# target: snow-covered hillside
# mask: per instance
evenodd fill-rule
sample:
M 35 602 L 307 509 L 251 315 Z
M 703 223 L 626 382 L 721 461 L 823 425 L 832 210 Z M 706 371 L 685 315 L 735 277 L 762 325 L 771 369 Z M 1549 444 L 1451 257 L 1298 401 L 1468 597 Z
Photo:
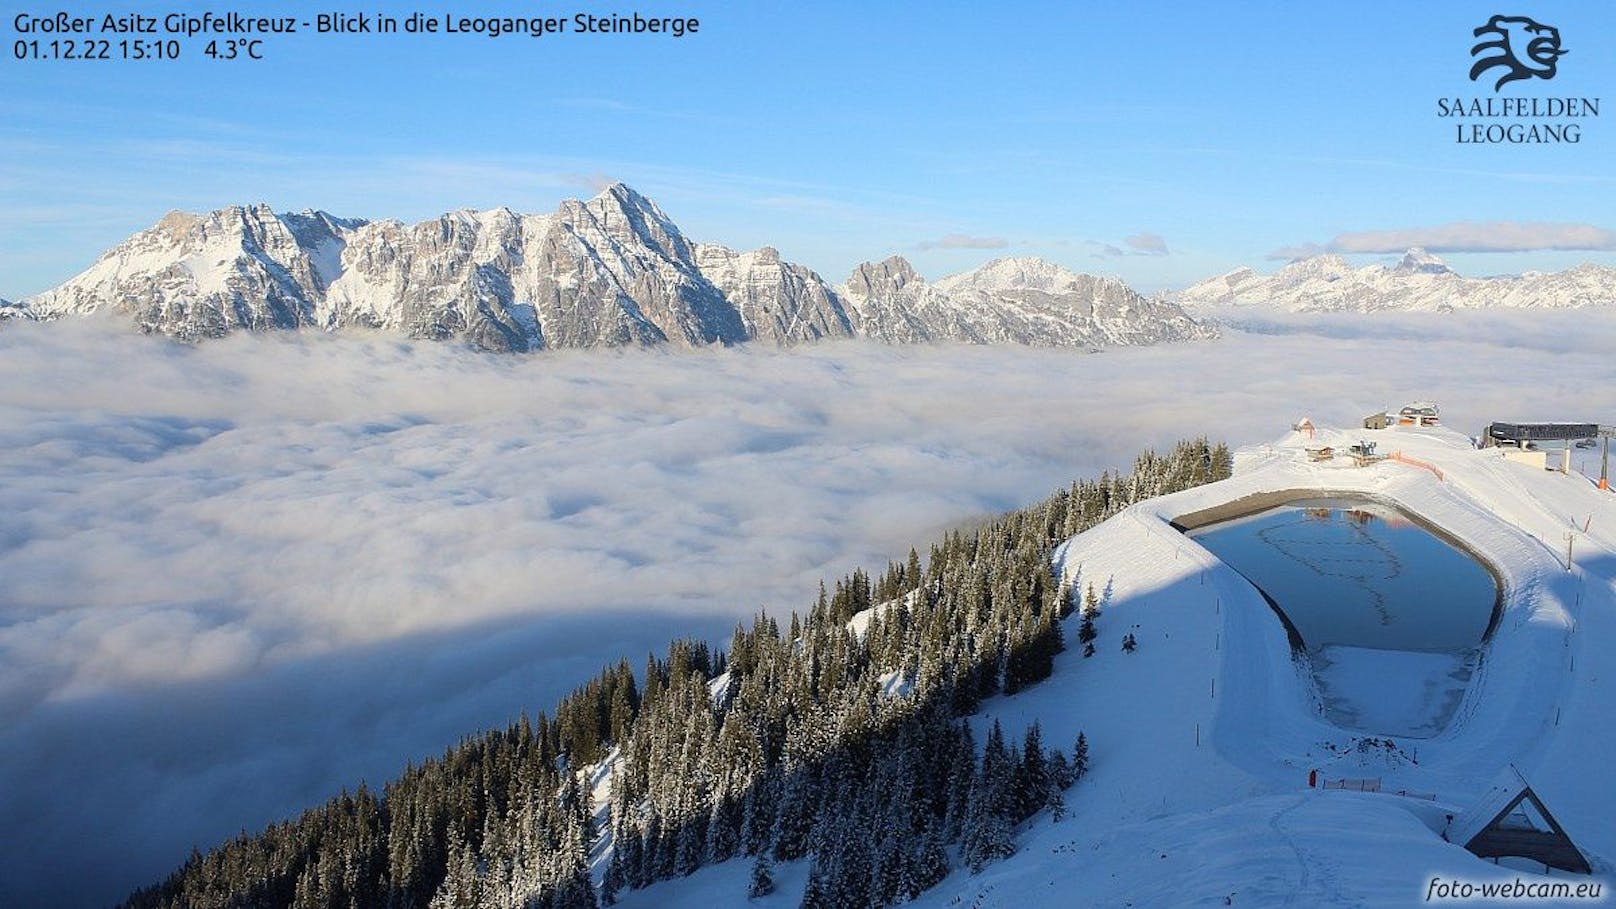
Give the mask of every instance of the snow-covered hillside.
M 891 342 L 1010 342 L 1055 346 L 1135 345 L 1209 337 L 1215 334 L 1168 301 L 1146 299 L 1118 280 L 1079 275 L 1037 259 L 1000 260 L 944 283 L 926 285 L 901 258 L 859 269 L 841 291 L 769 246 L 746 254 L 717 245 L 692 243 L 654 202 L 621 183 L 585 201 L 567 200 L 552 215 L 522 214 L 506 209 L 452 212 L 418 224 L 340 219 L 321 212 L 277 214 L 266 206 L 235 206 L 200 216 L 175 212 L 116 247 L 77 277 L 14 308 L 0 302 L 0 318 L 13 313 L 48 320 L 109 309 L 124 314 L 140 329 L 194 341 L 240 330 L 370 328 L 426 339 L 461 338 L 483 349 L 507 351 L 665 343 L 685 347 L 753 341 L 786 345 L 832 338 L 864 337 Z M 867 281 L 867 270 L 888 267 L 901 280 Z
M 1408 311 L 1439 311 L 1492 308 L 1575 308 L 1616 303 L 1616 269 L 1587 264 L 1557 273 L 1530 272 L 1502 277 L 1474 278 L 1461 276 L 1435 255 L 1415 247 L 1393 265 L 1372 264 L 1355 268 L 1339 255 L 1322 255 L 1291 262 L 1272 274 L 1261 274 L 1247 266 L 1197 283 L 1167 298 L 1193 310 L 1252 305 L 1302 312 L 1403 310 Z
M 1081 730 L 1092 744 L 1092 771 L 1067 795 L 1071 816 L 1058 824 L 1042 813 L 1017 831 L 1018 853 L 973 875 L 960 869 L 912 904 L 921 907 L 1403 905 L 1424 901 L 1431 879 L 1549 881 L 1531 870 L 1493 865 L 1442 839 L 1448 818 L 1481 801 L 1500 772 L 1513 765 L 1523 773 L 1604 880 L 1616 858 L 1616 791 L 1604 773 L 1605 757 L 1616 752 L 1616 726 L 1609 713 L 1616 671 L 1616 497 L 1580 478 L 1515 464 L 1444 429 L 1322 432 L 1316 441 L 1297 434 L 1239 452 L 1233 479 L 1142 503 L 1059 547 L 1055 559 L 1068 580 L 1107 591 L 1096 655 L 1085 659 L 1074 646 L 1058 658 L 1054 677 L 1018 695 L 994 699 L 972 720 L 981 732 L 997 720 L 1013 740 L 1036 719 L 1048 742 L 1068 746 Z M 1182 515 L 1264 493 L 1299 489 L 1365 494 L 1397 504 L 1450 534 L 1496 569 L 1504 585 L 1501 617 L 1453 720 L 1434 737 L 1416 738 L 1342 729 L 1324 719 L 1309 672 L 1293 656 L 1283 625 L 1249 583 L 1168 522 Z M 622 896 L 624 907 L 705 907 L 743 902 L 749 863 L 739 859 Z M 1311 463 L 1305 444 L 1345 445 L 1364 436 L 1429 466 L 1389 459 L 1358 469 L 1345 460 Z M 1310 770 L 1326 778 L 1380 778 L 1384 789 L 1422 793 L 1435 798 L 1309 789 Z M 797 906 L 807 872 L 801 863 L 777 868 L 778 892 L 753 902 L 760 906 Z M 1413 697 L 1388 676 L 1379 693 L 1387 699 Z M 1117 646 L 1125 633 L 1136 635 L 1138 652 L 1125 653 Z M 1570 570 L 1563 559 L 1569 533 L 1576 556 Z M 1554 881 L 1589 881 L 1555 871 Z

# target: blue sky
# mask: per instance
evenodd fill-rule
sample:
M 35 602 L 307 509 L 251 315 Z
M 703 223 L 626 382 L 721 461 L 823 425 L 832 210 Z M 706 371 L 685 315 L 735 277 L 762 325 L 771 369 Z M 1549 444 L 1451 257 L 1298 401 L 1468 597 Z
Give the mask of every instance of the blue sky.
M 78 272 L 106 248 L 172 209 L 199 210 L 262 199 L 281 211 L 315 207 L 346 216 L 416 220 L 461 207 L 546 211 L 606 180 L 624 180 L 657 200 L 692 238 L 746 248 L 769 244 L 838 282 L 859 262 L 901 252 L 933 278 L 1002 255 L 1039 255 L 1078 269 L 1120 275 L 1145 291 L 1179 285 L 1244 264 L 1274 268 L 1270 253 L 1355 233 L 1411 235 L 1459 222 L 1557 222 L 1607 248 L 1616 186 L 1616 102 L 1584 125 L 1581 145 L 1459 145 L 1434 111 L 1438 96 L 1492 96 L 1490 87 L 1469 81 L 1471 30 L 1496 12 L 1527 15 L 1560 28 L 1566 50 L 1557 78 L 1507 85 L 1501 95 L 1616 97 L 1616 11 L 1608 4 L 1361 3 L 1329 10 L 1313 4 L 1051 3 L 700 3 L 643 5 L 641 12 L 699 17 L 700 33 L 680 39 L 649 37 L 299 36 L 266 42 L 266 61 L 219 63 L 194 58 L 174 63 L 0 61 L 0 297 L 36 293 Z M 1611 249 L 1446 255 L 1463 272 L 1481 274 L 1616 260 Z M 453 8 L 457 14 L 613 12 L 611 7 L 476 4 Z M 1514 229 L 1512 243 L 1530 248 L 1540 231 Z M 84 13 L 155 7 L 79 5 Z M 7 13 L 4 47 L 18 38 Z

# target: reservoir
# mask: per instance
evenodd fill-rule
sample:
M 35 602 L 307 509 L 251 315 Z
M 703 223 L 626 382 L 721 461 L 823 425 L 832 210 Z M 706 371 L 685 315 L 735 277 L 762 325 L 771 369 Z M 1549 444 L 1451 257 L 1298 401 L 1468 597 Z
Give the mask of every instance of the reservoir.
M 1441 731 L 1465 692 L 1478 649 L 1491 629 L 1500 598 L 1496 577 L 1477 558 L 1392 506 L 1366 498 L 1298 499 L 1245 516 L 1188 530 L 1188 535 L 1259 589 L 1284 619 L 1293 644 L 1308 656 L 1327 716 L 1339 725 L 1367 732 L 1425 737 Z

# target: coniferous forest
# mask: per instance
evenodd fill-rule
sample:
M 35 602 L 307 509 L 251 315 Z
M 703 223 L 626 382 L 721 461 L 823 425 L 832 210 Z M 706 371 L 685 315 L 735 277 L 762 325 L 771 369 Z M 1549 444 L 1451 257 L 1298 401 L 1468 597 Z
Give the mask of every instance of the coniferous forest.
M 744 855 L 751 862 L 750 895 L 770 893 L 776 863 L 812 859 L 803 907 L 882 907 L 909 900 L 960 866 L 973 871 L 1015 852 L 1014 827 L 1041 810 L 1065 817 L 1065 791 L 1087 771 L 1087 741 L 1045 742 L 1037 724 L 1010 742 L 995 723 L 980 746 L 965 720 L 986 697 L 1010 695 L 1049 676 L 1076 598 L 1051 571 L 1052 547 L 1136 502 L 1229 476 L 1230 452 L 1202 439 L 1136 458 L 1133 473 L 1074 483 L 1040 503 L 942 538 L 923 557 L 914 550 L 875 576 L 857 570 L 785 620 L 762 614 L 737 628 L 724 652 L 697 641 L 677 641 L 636 674 L 626 662 L 608 668 L 546 713 L 465 740 L 375 791 L 362 786 L 290 820 L 192 856 L 173 876 L 128 898 L 127 907 L 320 907 L 575 909 L 611 905 L 622 893 Z M 603 761 L 612 768 L 608 810 L 597 811 L 589 789 Z M 603 873 L 591 875 L 592 862 L 608 854 Z M 849 620 L 872 609 L 862 630 Z M 1092 635 L 1090 602 L 1082 622 Z

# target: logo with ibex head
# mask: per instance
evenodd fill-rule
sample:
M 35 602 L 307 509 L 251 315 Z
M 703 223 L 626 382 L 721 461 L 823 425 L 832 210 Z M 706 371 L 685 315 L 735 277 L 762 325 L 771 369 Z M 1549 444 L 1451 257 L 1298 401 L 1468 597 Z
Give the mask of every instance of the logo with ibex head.
M 1470 53 L 1478 58 L 1470 70 L 1470 79 L 1474 81 L 1483 73 L 1500 66 L 1506 69 L 1495 84 L 1495 91 L 1510 82 L 1532 78 L 1552 79 L 1555 75 L 1558 58 L 1568 52 L 1561 48 L 1559 29 L 1543 25 L 1528 17 L 1493 15 L 1486 25 L 1474 29 L 1474 36 L 1485 39 L 1473 46 Z

